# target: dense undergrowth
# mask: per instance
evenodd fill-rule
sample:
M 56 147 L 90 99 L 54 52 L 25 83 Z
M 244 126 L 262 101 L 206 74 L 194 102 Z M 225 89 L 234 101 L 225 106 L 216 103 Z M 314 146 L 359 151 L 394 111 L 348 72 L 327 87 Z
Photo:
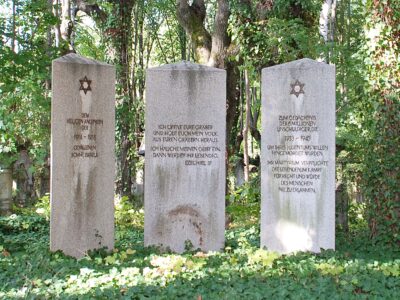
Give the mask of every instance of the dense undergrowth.
M 372 245 L 362 227 L 352 227 L 349 233 L 337 231 L 337 250 L 324 251 L 320 254 L 300 253 L 285 256 L 259 249 L 259 229 L 257 217 L 249 218 L 244 207 L 227 209 L 234 214 L 230 229 L 226 231 L 226 247 L 222 253 L 204 253 L 189 249 L 182 255 L 161 253 L 155 248 L 144 248 L 143 243 L 143 212 L 125 208 L 117 211 L 116 246 L 113 254 L 98 250 L 79 260 L 68 257 L 58 252 L 52 254 L 49 250 L 49 225 L 46 217 L 33 213 L 0 218 L 0 299 L 155 299 L 345 299 L 400 299 L 400 249 L 393 249 Z M 254 215 L 255 208 L 250 208 L 249 214 Z

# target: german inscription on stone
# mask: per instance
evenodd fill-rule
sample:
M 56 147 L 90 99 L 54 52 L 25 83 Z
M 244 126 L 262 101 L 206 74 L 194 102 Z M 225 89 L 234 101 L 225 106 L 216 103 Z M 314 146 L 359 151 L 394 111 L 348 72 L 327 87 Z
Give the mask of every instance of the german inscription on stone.
M 51 211 L 50 234 L 50 247 L 52 251 L 61 250 L 66 254 L 76 257 L 83 257 L 88 250 L 106 247 L 112 250 L 114 243 L 114 138 L 115 68 L 110 65 L 85 58 L 75 54 L 69 54 L 53 61 L 52 100 L 51 182 Z
M 335 71 L 333 66 L 307 59 L 303 59 L 294 62 L 263 69 L 262 76 L 262 107 L 263 113 L 262 128 L 262 197 L 261 220 L 261 246 L 282 253 L 298 251 L 308 251 L 319 252 L 321 248 L 334 250 L 335 244 L 334 222 L 335 210 Z
M 150 69 L 147 72 L 146 124 L 145 185 L 145 245 L 158 245 L 180 253 L 185 250 L 185 244 L 204 250 L 218 250 L 224 247 L 224 218 L 225 208 L 224 204 L 225 186 L 225 146 L 226 74 L 224 70 L 207 67 L 187 62 L 183 62 Z

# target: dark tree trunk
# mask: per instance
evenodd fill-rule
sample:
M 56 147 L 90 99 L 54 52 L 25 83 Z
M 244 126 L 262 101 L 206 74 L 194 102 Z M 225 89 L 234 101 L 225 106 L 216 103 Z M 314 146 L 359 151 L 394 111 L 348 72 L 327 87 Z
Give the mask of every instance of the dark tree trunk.
M 196 59 L 199 63 L 227 70 L 227 103 L 226 126 L 226 139 L 227 143 L 226 156 L 226 165 L 228 170 L 229 158 L 230 154 L 234 151 L 235 140 L 232 139 L 232 130 L 238 119 L 239 94 L 238 87 L 239 71 L 236 63 L 228 60 L 228 48 L 231 43 L 228 33 L 228 21 L 230 13 L 229 0 L 217 0 L 217 9 L 214 21 L 214 29 L 211 35 L 206 29 L 204 23 L 206 15 L 206 8 L 204 0 L 193 0 L 192 5 L 189 5 L 187 0 L 177 0 L 177 14 L 179 22 L 186 32 L 190 39 L 196 55 Z
M 238 88 L 238 69 L 235 62 L 229 62 L 227 59 L 228 48 L 231 43 L 227 30 L 228 26 L 228 20 L 230 13 L 229 0 L 217 0 L 217 9 L 214 21 L 214 32 L 211 34 L 205 29 L 204 22 L 206 14 L 206 8 L 204 0 L 194 0 L 191 6 L 186 0 L 177 0 L 177 13 L 180 24 L 184 28 L 192 43 L 196 53 L 196 60 L 201 63 L 212 67 L 225 68 L 227 72 L 227 140 L 227 144 L 232 143 L 231 133 L 238 116 L 239 95 Z
M 122 104 L 122 111 L 129 113 L 131 113 L 134 99 L 131 89 L 129 67 L 130 69 L 129 53 L 130 37 L 131 33 L 132 11 L 134 6 L 133 1 L 121 0 L 116 10 L 119 16 L 118 23 L 119 34 L 114 42 L 118 54 L 117 63 L 120 68 L 120 71 L 117 77 L 120 88 L 119 94 L 123 97 Z M 126 121 L 121 120 L 120 142 L 121 144 L 119 160 L 120 172 L 121 177 L 117 189 L 117 193 L 123 196 L 130 195 L 132 182 L 132 175 L 130 153 L 130 149 L 134 144 L 132 140 L 131 131 L 134 130 L 129 122 L 130 118 L 125 118 Z

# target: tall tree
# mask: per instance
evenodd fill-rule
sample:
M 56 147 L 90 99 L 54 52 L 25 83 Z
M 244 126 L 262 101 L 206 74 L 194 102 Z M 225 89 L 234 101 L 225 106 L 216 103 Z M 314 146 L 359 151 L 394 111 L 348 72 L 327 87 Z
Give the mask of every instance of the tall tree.
M 368 48 L 365 73 L 365 77 L 368 81 L 369 87 L 366 100 L 368 117 L 365 127 L 370 133 L 365 149 L 365 165 L 364 182 L 366 195 L 369 201 L 369 223 L 372 235 L 375 239 L 400 246 L 400 174 L 399 170 L 400 160 L 400 121 L 399 117 L 400 103 L 400 3 L 396 1 L 366 1 L 369 9 L 366 26 L 368 34 L 367 44 Z
M 325 0 L 323 4 L 321 9 L 319 22 L 320 26 L 319 33 L 323 37 L 324 41 L 327 45 L 327 49 L 325 57 L 323 58 L 325 62 L 329 63 L 331 54 L 332 56 L 331 50 L 333 45 L 332 44 L 334 41 L 335 28 L 336 8 L 336 0 Z
M 230 6 L 228 0 L 216 0 L 216 6 L 215 17 L 213 23 L 213 32 L 207 30 L 205 21 L 207 12 L 206 2 L 203 0 L 193 0 L 191 6 L 187 0 L 177 0 L 177 13 L 178 19 L 181 25 L 185 30 L 191 41 L 198 62 L 212 67 L 223 68 L 227 69 L 227 142 L 231 141 L 231 132 L 238 114 L 239 97 L 237 85 L 238 85 L 238 72 L 237 63 L 229 60 L 229 48 L 231 44 L 231 39 L 228 33 L 228 21 L 230 14 Z

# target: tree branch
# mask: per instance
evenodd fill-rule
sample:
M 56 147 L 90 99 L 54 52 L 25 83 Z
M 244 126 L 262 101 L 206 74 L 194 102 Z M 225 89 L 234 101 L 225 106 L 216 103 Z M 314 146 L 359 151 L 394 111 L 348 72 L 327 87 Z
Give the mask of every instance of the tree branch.
M 102 10 L 100 8 L 97 4 L 88 4 L 86 1 L 82 0 L 75 0 L 75 7 L 73 11 L 73 14 L 75 18 L 79 10 L 87 14 L 88 16 L 95 17 L 99 18 L 101 21 L 105 21 L 107 17 L 106 13 Z
M 211 48 L 211 37 L 210 33 L 206 30 L 204 26 L 204 22 L 206 14 L 206 9 L 205 5 L 204 0 L 194 0 L 191 6 L 188 4 L 187 0 L 177 0 L 177 14 L 178 20 L 181 25 L 185 30 L 188 35 L 191 39 L 195 49 L 197 57 L 200 63 L 204 64 L 208 62 L 210 56 Z
M 228 21 L 230 13 L 228 0 L 218 0 L 218 6 L 217 11 L 215 17 L 214 27 L 214 31 L 212 37 L 212 46 L 210 58 L 208 64 L 210 66 L 224 68 L 224 61 L 226 54 L 226 49 L 230 43 L 229 37 L 227 33 Z
M 259 106 L 255 106 L 256 100 L 256 90 L 257 89 L 253 88 L 251 97 L 252 101 L 251 100 L 251 105 L 254 109 L 250 109 L 250 124 L 249 126 L 250 132 L 252 136 L 257 142 L 260 146 L 261 138 L 261 134 L 259 130 L 257 129 L 257 125 L 259 117 L 260 108 Z

